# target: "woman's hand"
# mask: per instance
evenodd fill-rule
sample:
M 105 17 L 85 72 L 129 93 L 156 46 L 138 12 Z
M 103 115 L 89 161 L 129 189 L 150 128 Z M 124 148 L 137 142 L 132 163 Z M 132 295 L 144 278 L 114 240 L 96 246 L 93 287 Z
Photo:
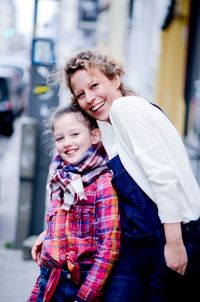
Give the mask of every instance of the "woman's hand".
M 44 231 L 39 235 L 34 244 L 32 248 L 31 253 L 33 260 L 36 261 L 39 266 L 41 265 L 41 258 L 40 260 L 42 246 L 43 240 L 46 234 L 46 230 Z
M 187 253 L 182 239 L 181 227 L 180 223 L 174 223 L 169 224 L 164 224 L 166 242 L 164 250 L 164 253 L 166 264 L 169 268 L 173 270 L 182 275 L 186 274 L 185 273 L 188 261 Z

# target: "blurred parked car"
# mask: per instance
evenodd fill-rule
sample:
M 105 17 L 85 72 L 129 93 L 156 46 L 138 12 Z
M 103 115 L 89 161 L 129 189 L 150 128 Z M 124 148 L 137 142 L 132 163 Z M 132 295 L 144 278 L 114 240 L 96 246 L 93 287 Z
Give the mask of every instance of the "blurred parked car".
M 5 66 L 0 66 L 0 135 L 11 136 L 13 132 L 13 123 L 15 118 L 21 115 L 24 110 L 25 106 L 25 99 L 24 90 L 25 88 L 22 79 L 21 70 L 15 67 Z

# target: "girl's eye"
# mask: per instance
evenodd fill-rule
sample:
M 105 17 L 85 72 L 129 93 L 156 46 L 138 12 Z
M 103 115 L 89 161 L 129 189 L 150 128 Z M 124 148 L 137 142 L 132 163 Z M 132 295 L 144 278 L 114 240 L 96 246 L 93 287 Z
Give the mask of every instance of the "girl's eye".
M 79 135 L 79 134 L 80 133 L 76 132 L 71 134 L 73 138 L 74 137 L 75 137 Z
M 62 137 L 59 137 L 55 138 L 56 143 L 57 142 L 60 142 L 63 138 Z

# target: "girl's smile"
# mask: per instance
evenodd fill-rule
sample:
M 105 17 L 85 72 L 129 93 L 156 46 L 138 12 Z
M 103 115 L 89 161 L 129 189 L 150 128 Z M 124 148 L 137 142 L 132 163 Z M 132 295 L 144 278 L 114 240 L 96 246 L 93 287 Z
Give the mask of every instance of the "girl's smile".
M 56 149 L 64 161 L 72 165 L 80 161 L 80 160 L 87 150 L 94 144 L 98 143 L 100 139 L 100 133 L 99 129 L 95 129 L 91 130 L 86 126 L 82 120 L 80 120 L 80 115 L 77 113 L 67 113 L 55 119 L 53 126 L 54 131 L 55 143 Z

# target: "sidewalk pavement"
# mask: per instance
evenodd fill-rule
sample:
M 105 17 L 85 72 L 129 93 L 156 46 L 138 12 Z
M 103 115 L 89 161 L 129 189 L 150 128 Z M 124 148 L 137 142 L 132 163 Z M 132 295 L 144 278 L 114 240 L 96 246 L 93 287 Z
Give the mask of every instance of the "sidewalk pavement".
M 34 261 L 30 260 L 23 260 L 23 255 L 22 251 L 18 249 L 8 248 L 13 243 L 15 239 L 18 198 L 19 181 L 18 177 L 19 167 L 20 143 L 20 118 L 15 121 L 15 130 L 11 138 L 7 139 L 8 140 L 0 138 L 0 302 L 26 302 L 38 274 L 39 273 L 39 269 Z

